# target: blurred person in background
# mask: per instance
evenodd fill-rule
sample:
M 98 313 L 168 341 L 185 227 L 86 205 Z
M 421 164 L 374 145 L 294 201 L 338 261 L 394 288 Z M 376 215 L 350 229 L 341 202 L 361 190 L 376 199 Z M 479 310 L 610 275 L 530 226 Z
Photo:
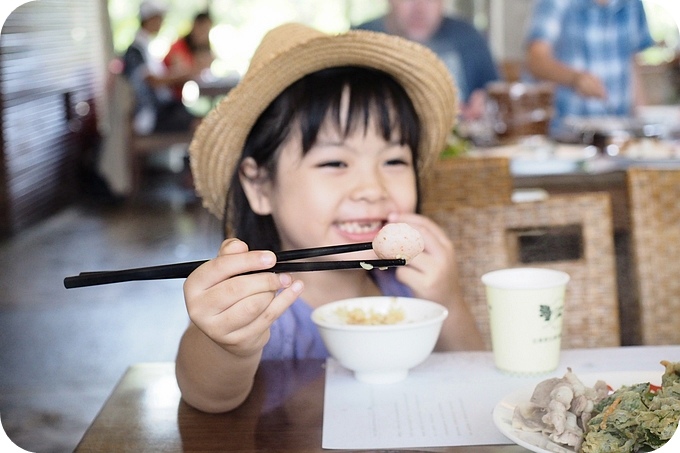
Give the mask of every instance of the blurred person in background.
M 528 71 L 536 78 L 556 83 L 555 100 L 555 113 L 551 129 L 553 135 L 564 134 L 564 120 L 569 117 L 630 116 L 635 105 L 643 102 L 643 95 L 635 61 L 636 54 L 653 45 L 654 41 L 650 35 L 642 0 L 536 0 L 526 40 L 527 44 L 526 58 Z
M 163 61 L 170 73 L 183 74 L 190 74 L 195 78 L 200 77 L 202 72 L 209 69 L 214 57 L 210 44 L 209 37 L 209 33 L 213 26 L 213 22 L 210 16 L 207 12 L 201 12 L 194 17 L 191 30 L 172 44 Z M 181 101 L 182 97 L 182 93 L 183 83 L 177 83 L 173 88 L 172 92 L 175 99 Z
M 498 71 L 485 37 L 470 23 L 462 19 L 445 15 L 443 0 L 389 0 L 389 9 L 387 14 L 374 20 L 360 24 L 356 28 L 382 32 L 397 35 L 425 45 L 435 52 L 444 62 L 455 80 L 461 101 L 460 106 L 460 114 L 464 120 L 478 120 L 484 115 L 486 98 L 485 88 L 486 84 L 499 79 Z
M 190 114 L 181 102 L 174 99 L 170 88 L 191 79 L 192 74 L 188 71 L 169 72 L 161 60 L 154 57 L 150 51 L 149 46 L 161 28 L 167 9 L 165 5 L 155 0 L 145 0 L 141 3 L 139 12 L 140 22 L 140 27 L 136 34 L 133 42 L 128 48 L 123 56 L 123 73 L 129 82 L 135 97 L 135 104 L 133 122 L 133 129 L 136 134 L 147 135 L 154 132 L 163 132 L 189 130 L 195 126 L 196 118 Z

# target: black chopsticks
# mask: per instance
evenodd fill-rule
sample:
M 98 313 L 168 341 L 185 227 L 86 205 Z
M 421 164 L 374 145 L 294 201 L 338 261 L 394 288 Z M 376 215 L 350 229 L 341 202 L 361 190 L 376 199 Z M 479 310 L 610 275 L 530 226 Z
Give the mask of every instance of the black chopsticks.
M 274 252 L 277 258 L 277 262 L 291 261 L 299 259 L 353 252 L 372 249 L 372 242 L 364 242 L 362 243 L 345 244 L 337 245 L 284 251 L 278 252 Z
M 373 248 L 371 242 L 347 244 L 314 248 L 276 252 L 277 263 L 271 268 L 256 272 L 300 272 L 351 269 L 361 269 L 384 268 L 405 265 L 404 259 L 371 260 L 323 261 L 313 262 L 287 262 L 299 259 L 359 251 Z M 78 276 L 65 277 L 64 282 L 65 288 L 74 288 L 132 281 L 185 278 L 198 267 L 208 260 L 195 261 L 147 267 L 107 271 L 81 272 Z

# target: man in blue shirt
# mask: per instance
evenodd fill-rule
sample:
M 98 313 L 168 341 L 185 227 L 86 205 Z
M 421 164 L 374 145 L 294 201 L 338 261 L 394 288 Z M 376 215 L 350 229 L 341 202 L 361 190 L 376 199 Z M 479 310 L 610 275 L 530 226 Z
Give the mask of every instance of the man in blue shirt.
M 384 16 L 357 26 L 356 28 L 398 35 L 425 45 L 435 52 L 445 63 L 452 75 L 459 91 L 461 114 L 464 119 L 479 119 L 484 112 L 486 95 L 484 90 L 487 83 L 500 79 L 485 37 L 471 24 L 458 18 L 445 17 L 443 0 L 389 0 L 389 12 Z
M 569 117 L 628 116 L 632 114 L 636 99 L 640 97 L 635 61 L 635 54 L 655 44 L 649 32 L 643 5 L 640 0 L 537 0 L 527 36 L 527 68 L 537 78 L 557 83 L 555 95 L 555 114 L 551 130 L 554 135 L 565 133 L 564 120 Z

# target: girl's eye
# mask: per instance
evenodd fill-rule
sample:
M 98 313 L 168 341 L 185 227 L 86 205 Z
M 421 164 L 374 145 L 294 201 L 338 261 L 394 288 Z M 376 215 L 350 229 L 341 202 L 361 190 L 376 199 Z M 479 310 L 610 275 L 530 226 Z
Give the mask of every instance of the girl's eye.
M 409 160 L 398 158 L 394 159 L 391 159 L 386 161 L 386 165 L 391 166 L 397 166 L 399 165 L 410 166 L 411 164 Z
M 318 164 L 318 167 L 337 168 L 344 168 L 347 166 L 345 162 L 339 161 L 328 161 Z

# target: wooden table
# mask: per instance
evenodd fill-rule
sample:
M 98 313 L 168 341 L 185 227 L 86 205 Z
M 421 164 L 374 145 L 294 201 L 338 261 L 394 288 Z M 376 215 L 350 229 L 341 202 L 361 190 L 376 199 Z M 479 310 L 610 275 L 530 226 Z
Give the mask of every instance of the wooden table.
M 331 451 L 321 449 L 325 375 L 324 362 L 317 360 L 263 362 L 257 375 L 253 391 L 244 404 L 234 411 L 223 414 L 209 414 L 198 411 L 182 402 L 174 374 L 174 363 L 156 363 L 138 364 L 129 368 L 77 447 L 76 452 L 125 451 L 174 452 L 187 451 L 267 452 L 272 451 L 297 453 Z M 658 366 L 658 356 L 671 360 L 680 360 L 680 346 L 651 348 L 622 348 L 599 350 L 573 350 L 564 354 L 569 363 L 580 362 L 582 366 L 596 366 L 601 356 L 626 369 L 633 369 L 637 366 L 652 367 Z M 527 449 L 514 445 L 467 446 L 406 450 L 463 453 L 526 453 Z
M 321 449 L 325 374 L 322 360 L 306 360 L 297 362 L 281 361 L 264 362 L 258 373 L 253 393 L 243 405 L 228 414 L 207 414 L 196 410 L 181 401 L 174 374 L 174 363 L 141 363 L 130 367 L 77 447 L 76 452 L 130 451 L 169 452 L 194 451 L 263 452 L 275 451 L 297 453 L 331 451 Z M 454 447 L 434 449 L 420 449 L 417 451 L 487 453 L 526 453 L 526 449 L 513 445 L 496 446 Z M 268 385 L 289 386 L 290 396 L 276 407 L 268 408 L 263 399 Z

